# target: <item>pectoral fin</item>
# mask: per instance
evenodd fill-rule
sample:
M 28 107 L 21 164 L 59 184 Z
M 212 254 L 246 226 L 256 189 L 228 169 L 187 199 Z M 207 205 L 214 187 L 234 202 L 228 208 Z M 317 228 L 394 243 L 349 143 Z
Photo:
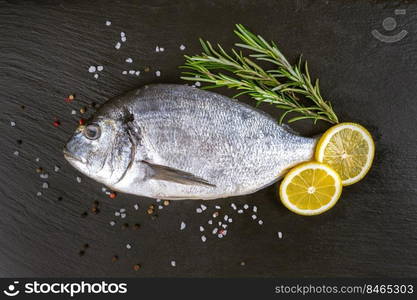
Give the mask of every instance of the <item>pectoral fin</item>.
M 196 176 L 188 172 L 183 171 L 173 168 L 161 165 L 151 163 L 146 161 L 141 161 L 144 163 L 150 168 L 150 172 L 149 177 L 153 179 L 168 181 L 188 185 L 201 185 L 205 186 L 216 187 L 204 179 Z

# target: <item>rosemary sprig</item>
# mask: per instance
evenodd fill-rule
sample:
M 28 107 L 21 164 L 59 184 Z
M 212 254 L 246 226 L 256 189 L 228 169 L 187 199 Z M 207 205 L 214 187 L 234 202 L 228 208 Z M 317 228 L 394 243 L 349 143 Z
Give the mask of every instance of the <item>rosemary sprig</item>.
M 182 73 L 182 79 L 187 80 L 205 82 L 209 84 L 202 88 L 207 89 L 221 87 L 234 88 L 241 91 L 233 97 L 247 94 L 256 100 L 258 105 L 263 102 L 272 104 L 285 111 L 279 120 L 280 124 L 289 113 L 298 113 L 298 115 L 288 120 L 288 123 L 304 119 L 313 119 L 314 123 L 321 120 L 334 124 L 339 122 L 330 102 L 323 100 L 320 91 L 318 78 L 313 84 L 308 68 L 307 62 L 303 63 L 301 57 L 296 65 L 291 65 L 280 51 L 274 42 L 269 43 L 259 35 L 255 35 L 248 31 L 243 25 L 237 24 L 234 33 L 240 38 L 241 42 L 234 45 L 242 49 L 238 51 L 231 48 L 231 53 L 227 53 L 219 44 L 214 48 L 210 42 L 199 39 L 203 49 L 202 55 L 190 56 L 185 55 L 186 61 L 182 68 L 189 70 Z M 259 64 L 263 62 L 272 64 L 274 68 L 265 71 Z M 309 100 L 310 104 L 305 106 L 299 97 Z M 250 51 L 249 56 L 244 56 L 242 50 Z

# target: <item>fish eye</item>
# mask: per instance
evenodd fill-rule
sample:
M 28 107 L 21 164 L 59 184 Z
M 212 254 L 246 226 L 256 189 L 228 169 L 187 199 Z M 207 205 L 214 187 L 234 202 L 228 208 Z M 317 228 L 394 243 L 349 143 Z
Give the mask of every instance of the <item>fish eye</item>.
M 101 132 L 100 127 L 96 124 L 90 124 L 85 127 L 83 133 L 85 137 L 91 140 L 95 140 L 99 138 L 101 134 Z

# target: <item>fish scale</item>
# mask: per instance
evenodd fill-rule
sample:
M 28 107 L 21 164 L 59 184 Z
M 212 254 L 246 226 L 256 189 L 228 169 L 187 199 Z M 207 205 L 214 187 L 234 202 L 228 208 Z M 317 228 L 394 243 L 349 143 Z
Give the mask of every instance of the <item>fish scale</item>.
M 279 180 L 290 167 L 313 158 L 317 138 L 305 138 L 288 131 L 264 112 L 221 95 L 183 85 L 165 84 L 155 84 L 146 86 L 109 100 L 96 113 L 85 127 L 79 127 L 64 149 L 65 158 L 81 172 L 117 191 L 154 198 L 167 199 L 215 199 L 252 193 Z M 100 131 L 100 137 L 93 140 L 86 137 L 85 128 L 91 127 Z M 105 152 L 115 147 L 109 147 L 109 143 L 118 143 L 111 146 L 123 147 L 121 154 L 114 158 Z M 93 160 L 100 160 L 104 163 L 87 163 Z M 99 165 L 110 166 L 98 169 Z

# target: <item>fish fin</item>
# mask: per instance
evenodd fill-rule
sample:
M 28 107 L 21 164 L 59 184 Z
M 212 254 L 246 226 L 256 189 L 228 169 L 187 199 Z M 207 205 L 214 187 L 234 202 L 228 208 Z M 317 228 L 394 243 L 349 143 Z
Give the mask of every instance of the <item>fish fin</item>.
M 150 175 L 150 178 L 160 180 L 169 181 L 182 184 L 189 185 L 200 185 L 214 187 L 216 186 L 204 179 L 196 176 L 188 172 L 183 171 L 173 168 L 161 165 L 151 163 L 146 161 L 141 161 L 144 163 L 153 171 Z

